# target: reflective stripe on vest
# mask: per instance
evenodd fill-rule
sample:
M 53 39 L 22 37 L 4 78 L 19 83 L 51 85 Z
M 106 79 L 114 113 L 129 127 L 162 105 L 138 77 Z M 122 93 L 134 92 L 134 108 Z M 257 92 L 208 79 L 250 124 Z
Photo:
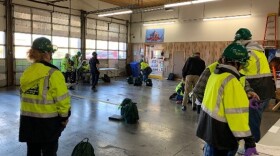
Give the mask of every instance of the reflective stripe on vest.
M 57 70 L 53 68 L 51 68 L 48 73 L 48 77 L 47 75 L 44 79 L 42 93 L 42 99 L 38 99 L 23 97 L 21 97 L 21 101 L 26 103 L 46 105 L 52 105 L 69 97 L 70 96 L 68 92 L 62 95 L 51 100 L 47 100 L 47 95 L 49 88 L 49 82 L 51 75 Z M 21 110 L 21 115 L 25 115 L 26 116 L 44 118 L 55 117 L 59 115 L 58 112 L 44 113 L 40 113 L 25 111 Z M 60 114 L 61 117 L 67 117 L 68 115 L 68 113 L 64 114 Z
M 65 99 L 70 96 L 69 93 L 67 93 L 63 95 L 52 100 L 48 100 L 44 99 L 43 100 L 30 98 L 22 97 L 21 100 L 23 102 L 31 103 L 36 104 L 45 104 L 45 105 L 49 104 L 53 104 L 59 101 L 61 101 Z
M 214 108 L 212 112 L 204 105 L 206 104 L 202 104 L 202 108 L 204 112 L 205 112 L 214 119 L 219 121 L 221 122 L 228 123 L 227 118 L 225 117 L 226 113 L 227 115 L 234 114 L 239 114 L 248 113 L 249 111 L 249 107 L 230 108 L 224 108 L 224 114 L 223 116 L 219 116 L 220 107 L 222 100 L 224 92 L 225 87 L 229 82 L 230 81 L 235 78 L 233 75 L 229 75 L 222 81 L 221 85 L 218 90 L 218 93 L 216 101 Z M 239 137 L 250 136 L 251 134 L 250 128 L 249 130 L 243 131 L 235 131 L 231 130 L 233 134 L 235 137 Z
M 246 71 L 245 73 L 241 72 L 242 74 L 246 75 L 247 80 L 248 79 L 251 79 L 267 77 L 271 77 L 273 76 L 271 72 L 270 73 L 269 65 L 268 67 L 266 60 L 265 62 L 261 62 L 261 59 L 267 59 L 262 57 L 266 57 L 264 55 L 260 54 L 259 53 L 259 57 L 253 49 L 250 53 L 251 57 L 250 59 L 254 59 L 255 60 L 255 64 L 256 65 L 250 66 L 251 68 L 249 69 L 245 69 L 242 71 Z M 254 71 L 257 73 L 252 73 L 252 71 Z M 252 68 L 254 68 L 255 69 L 251 69 Z
M 227 123 L 226 122 L 226 118 L 224 117 L 219 116 L 218 114 L 220 107 L 220 103 L 221 103 L 224 90 L 224 88 L 228 82 L 234 78 L 236 78 L 232 75 L 229 75 L 228 77 L 224 79 L 219 89 L 218 93 L 218 97 L 216 101 L 215 107 L 213 112 L 212 112 L 206 108 L 204 104 L 202 106 L 203 110 L 213 118 L 219 121 Z
M 25 111 L 21 111 L 21 115 L 33 117 L 42 118 L 46 118 L 57 117 L 58 115 L 58 113 L 45 113 L 47 114 L 39 113 L 29 112 Z

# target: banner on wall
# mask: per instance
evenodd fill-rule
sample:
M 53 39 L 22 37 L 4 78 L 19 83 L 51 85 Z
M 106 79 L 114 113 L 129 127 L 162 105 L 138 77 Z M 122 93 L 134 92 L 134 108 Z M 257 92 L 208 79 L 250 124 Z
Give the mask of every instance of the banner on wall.
M 145 42 L 151 43 L 151 42 L 155 43 L 159 43 L 164 42 L 164 29 L 147 29 L 146 31 Z

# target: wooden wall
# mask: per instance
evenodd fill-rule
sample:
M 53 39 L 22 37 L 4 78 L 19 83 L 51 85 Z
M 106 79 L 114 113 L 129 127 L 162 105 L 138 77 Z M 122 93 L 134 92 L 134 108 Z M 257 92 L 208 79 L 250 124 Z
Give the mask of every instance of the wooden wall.
M 174 67 L 174 62 L 177 60 L 173 60 L 174 53 L 179 52 L 184 52 L 182 58 L 183 56 L 185 60 L 189 57 L 195 52 L 200 52 L 201 54 L 201 58 L 205 61 L 206 65 L 208 65 L 216 61 L 221 55 L 223 51 L 232 41 L 218 41 L 216 42 L 176 42 L 162 43 L 162 47 L 164 47 L 164 51 L 169 53 L 169 58 L 165 59 L 165 63 L 164 61 L 165 66 L 164 73 L 164 77 L 167 77 L 169 73 L 173 72 L 174 70 L 173 65 Z M 140 49 L 145 49 L 145 44 L 143 43 L 132 43 L 128 46 L 130 46 L 131 51 L 129 52 L 133 58 L 127 58 L 131 60 L 128 61 L 139 61 L 140 55 Z M 181 74 L 177 74 L 177 77 L 181 77 Z M 185 64 L 182 64 L 182 68 L 183 66 Z M 260 41 L 257 42 L 261 43 Z

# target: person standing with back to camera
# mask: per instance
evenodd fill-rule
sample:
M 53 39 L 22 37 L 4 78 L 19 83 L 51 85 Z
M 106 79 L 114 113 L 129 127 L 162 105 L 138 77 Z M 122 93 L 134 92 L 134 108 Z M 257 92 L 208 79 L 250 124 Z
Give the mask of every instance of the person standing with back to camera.
M 249 56 L 245 47 L 236 43 L 231 43 L 223 52 L 220 64 L 215 67 L 215 71 L 209 77 L 205 90 L 203 101 L 201 106 L 202 110 L 200 114 L 196 135 L 206 142 L 204 149 L 204 156 L 235 156 L 238 148 L 238 140 L 245 140 L 245 156 L 251 156 L 257 153 L 255 141 L 249 126 L 249 101 L 243 85 L 239 82 L 242 75 L 238 71 L 248 65 Z
M 70 98 L 63 74 L 59 70 L 59 69 L 50 63 L 52 59 L 52 55 L 55 51 L 54 47 L 49 39 L 42 37 L 34 40 L 31 48 L 28 52 L 28 59 L 33 63 L 23 73 L 20 79 L 20 94 L 21 102 L 20 113 L 19 142 L 27 142 L 27 156 L 55 156 L 58 149 L 58 140 L 62 132 L 66 126 L 71 113 L 70 110 Z
M 252 88 L 258 95 L 260 99 L 260 104 L 258 108 L 254 108 L 250 107 L 249 111 L 250 119 L 249 123 L 253 134 L 255 138 L 256 142 L 258 142 L 261 136 L 260 129 L 262 114 L 268 105 L 270 99 L 275 96 L 275 90 L 272 73 L 271 72 L 268 61 L 265 55 L 263 47 L 256 42 L 251 40 L 252 35 L 250 31 L 246 28 L 240 28 L 236 33 L 234 42 L 239 43 L 246 47 L 250 57 L 248 66 L 241 70 L 240 73 L 246 76 L 246 79 L 249 83 Z
M 89 61 L 90 69 L 92 80 L 92 87 L 91 89 L 95 92 L 97 92 L 96 86 L 99 78 L 100 73 L 98 69 L 99 64 L 100 64 L 98 59 L 97 57 L 97 53 L 95 52 L 92 53 L 92 57 Z
M 193 54 L 193 56 L 188 58 L 182 70 L 182 75 L 183 79 L 185 82 L 185 90 L 183 98 L 182 107 L 182 111 L 186 111 L 186 107 L 189 100 L 189 93 L 190 93 L 197 82 L 199 78 L 199 77 L 204 70 L 205 68 L 205 61 L 200 58 L 200 54 L 201 53 L 197 52 Z M 192 104 L 194 110 L 195 108 L 194 101 L 195 97 L 193 95 L 192 100 Z

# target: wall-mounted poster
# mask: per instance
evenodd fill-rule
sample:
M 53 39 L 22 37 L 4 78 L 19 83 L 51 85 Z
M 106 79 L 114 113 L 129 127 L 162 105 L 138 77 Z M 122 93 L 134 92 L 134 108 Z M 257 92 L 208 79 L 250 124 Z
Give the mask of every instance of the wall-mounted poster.
M 149 42 L 149 43 L 153 42 L 157 43 L 164 42 L 164 29 L 147 29 L 146 32 L 145 42 Z

